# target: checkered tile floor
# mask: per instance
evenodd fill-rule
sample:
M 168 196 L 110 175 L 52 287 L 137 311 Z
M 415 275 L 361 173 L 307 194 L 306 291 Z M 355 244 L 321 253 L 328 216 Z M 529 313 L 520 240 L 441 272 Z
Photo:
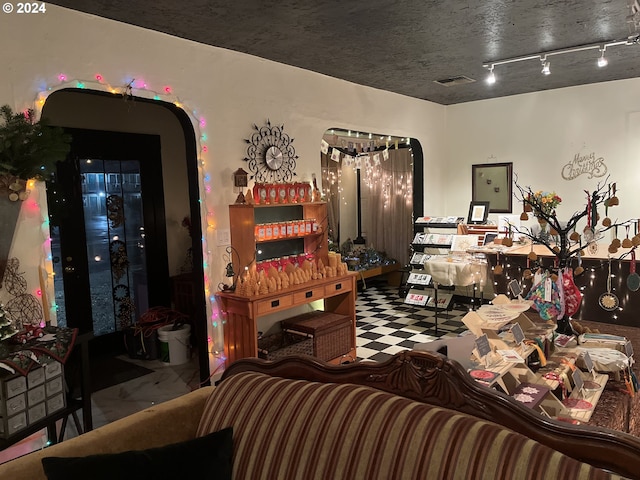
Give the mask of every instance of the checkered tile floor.
M 434 312 L 421 307 L 404 304 L 403 299 L 398 296 L 398 287 L 389 287 L 384 282 L 374 283 L 367 283 L 366 289 L 359 291 L 356 303 L 356 340 L 358 359 L 363 360 L 384 361 L 399 351 L 413 348 L 415 344 L 431 341 L 443 336 L 455 336 L 467 330 L 461 319 L 469 310 L 463 306 L 456 306 L 452 311 L 438 311 L 438 331 L 436 336 Z

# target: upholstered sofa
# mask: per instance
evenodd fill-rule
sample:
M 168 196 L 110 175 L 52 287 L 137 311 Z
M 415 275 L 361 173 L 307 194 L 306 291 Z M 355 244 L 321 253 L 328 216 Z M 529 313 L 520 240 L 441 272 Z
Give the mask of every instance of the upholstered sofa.
M 291 357 L 275 362 L 247 359 L 236 362 L 227 369 L 219 385 L 198 390 L 178 399 L 158 405 L 73 439 L 1 465 L 0 479 L 46 479 L 41 463 L 43 457 L 65 457 L 148 449 L 184 441 L 229 427 L 233 428 L 232 474 L 235 479 L 451 479 L 561 479 L 640 478 L 640 439 L 618 432 L 568 424 L 544 418 L 502 394 L 474 382 L 458 364 L 437 353 L 423 352 L 401 352 L 385 363 L 362 362 L 358 364 L 335 366 L 319 363 L 308 357 Z

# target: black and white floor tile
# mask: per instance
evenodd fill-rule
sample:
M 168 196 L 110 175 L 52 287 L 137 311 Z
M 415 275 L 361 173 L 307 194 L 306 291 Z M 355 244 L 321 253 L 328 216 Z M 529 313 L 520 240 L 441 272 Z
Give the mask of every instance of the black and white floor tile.
M 384 361 L 401 350 L 413 349 L 416 344 L 432 341 L 443 336 L 456 336 L 467 330 L 461 319 L 468 311 L 467 307 L 456 305 L 452 311 L 438 311 L 437 332 L 436 327 L 435 311 L 424 308 L 405 304 L 398 294 L 398 287 L 392 287 L 383 282 L 369 282 L 366 287 L 358 292 L 356 304 L 356 341 L 358 360 Z

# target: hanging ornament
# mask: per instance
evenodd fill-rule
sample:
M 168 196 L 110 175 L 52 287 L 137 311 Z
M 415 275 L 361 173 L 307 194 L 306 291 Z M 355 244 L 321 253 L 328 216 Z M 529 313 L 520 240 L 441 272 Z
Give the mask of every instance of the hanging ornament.
M 616 183 L 613 183 L 611 187 L 612 189 L 613 197 L 612 195 L 609 199 L 608 206 L 615 206 L 619 205 L 619 200 L 617 196 L 616 195 Z
M 627 286 L 629 290 L 635 292 L 640 289 L 640 275 L 636 271 L 636 264 L 635 249 L 631 250 L 630 273 L 627 279 Z
M 529 211 L 531 211 L 531 206 L 527 204 L 527 202 L 523 197 L 523 211 L 520 216 L 520 220 L 523 221 L 527 221 L 529 217 L 527 213 Z
M 494 275 L 501 275 L 503 272 L 503 268 L 501 264 L 500 263 L 500 256 L 499 251 L 496 255 L 496 264 L 493 270 Z
M 607 292 L 600 295 L 599 299 L 599 303 L 600 307 L 607 311 L 614 311 L 619 305 L 619 299 L 615 294 L 611 292 L 611 258 L 609 255 L 608 260 L 608 265 L 607 288 Z
M 587 213 L 586 217 L 587 219 L 587 223 L 583 231 L 585 242 L 588 243 L 592 242 L 594 238 L 594 232 L 591 226 L 592 214 L 592 205 L 589 192 L 585 190 L 587 197 Z
M 610 192 L 611 188 L 609 185 L 609 189 L 608 196 L 609 196 L 603 203 L 605 207 L 605 217 L 603 221 L 602 222 L 603 226 L 608 227 L 610 227 L 612 223 L 611 219 L 608 216 L 608 210 L 610 199 Z
M 582 266 L 581 252 L 578 252 L 578 257 L 577 255 L 578 261 L 578 265 L 574 271 L 573 270 L 574 276 L 578 276 L 582 274 L 584 272 L 584 268 Z
M 625 226 L 626 230 L 626 237 L 622 242 L 622 244 L 621 244 L 623 248 L 630 248 L 634 245 L 629 237 L 629 235 L 630 225 L 628 224 Z
M 524 212 L 532 212 L 533 210 L 531 203 L 531 196 L 529 193 L 525 202 L 523 198 L 524 208 Z

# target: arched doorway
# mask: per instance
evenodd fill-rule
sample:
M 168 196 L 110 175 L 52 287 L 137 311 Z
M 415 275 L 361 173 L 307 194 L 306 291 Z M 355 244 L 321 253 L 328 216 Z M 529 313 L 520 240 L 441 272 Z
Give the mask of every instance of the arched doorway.
M 206 314 L 203 281 L 198 172 L 195 135 L 190 120 L 184 111 L 171 103 L 83 89 L 63 89 L 49 95 L 41 113 L 52 125 L 61 126 L 72 134 L 72 151 L 66 163 L 59 165 L 59 172 L 49 191 L 52 215 L 52 242 L 59 241 L 58 258 L 53 252 L 56 275 L 56 303 L 60 305 L 62 322 L 106 338 L 111 335 L 120 336 L 122 318 L 126 319 L 127 302 L 121 302 L 123 295 L 128 293 L 135 314 L 140 315 L 147 308 L 161 305 L 170 306 L 170 277 L 183 273 L 187 251 L 191 251 L 191 278 L 194 294 L 191 315 L 199 356 L 200 378 L 205 381 L 209 375 Z M 129 270 L 120 273 L 113 253 L 125 248 Z M 119 196 L 129 225 L 114 222 L 122 211 L 107 202 L 117 200 Z M 181 222 L 188 217 L 192 228 L 187 232 Z

